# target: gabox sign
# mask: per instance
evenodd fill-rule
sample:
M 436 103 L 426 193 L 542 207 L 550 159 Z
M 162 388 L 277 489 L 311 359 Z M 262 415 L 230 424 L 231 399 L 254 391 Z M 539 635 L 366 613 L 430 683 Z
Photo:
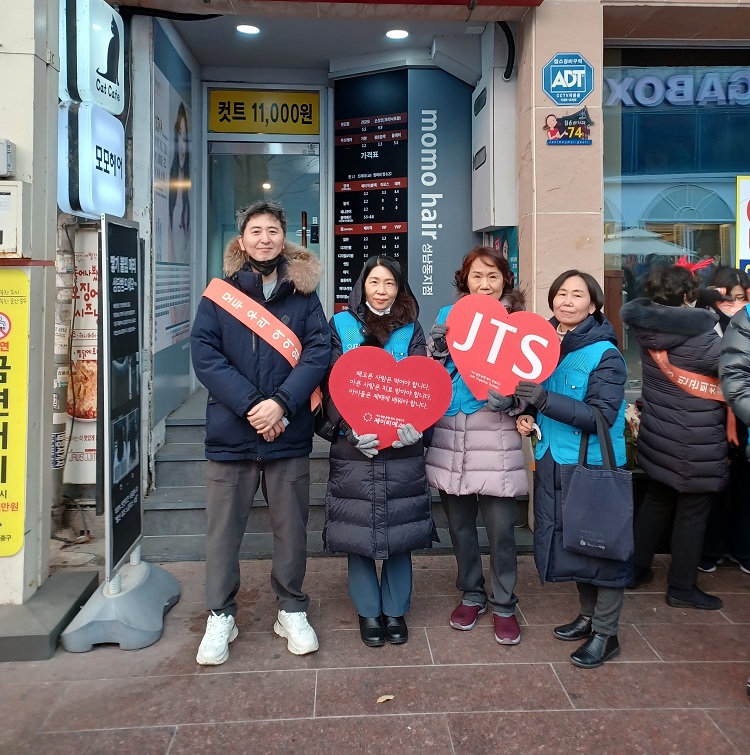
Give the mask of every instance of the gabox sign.
M 526 311 L 509 314 L 503 305 L 491 296 L 476 294 L 461 298 L 452 308 L 446 321 L 449 352 L 461 376 L 477 400 L 487 400 L 489 388 L 509 396 L 521 380 L 540 382 L 551 374 L 559 362 L 560 342 L 554 327 L 540 315 Z
M 124 26 L 121 16 L 104 0 L 61 0 L 60 19 L 60 55 L 59 98 L 64 102 L 93 102 L 114 115 L 122 114 L 125 105 L 124 84 Z

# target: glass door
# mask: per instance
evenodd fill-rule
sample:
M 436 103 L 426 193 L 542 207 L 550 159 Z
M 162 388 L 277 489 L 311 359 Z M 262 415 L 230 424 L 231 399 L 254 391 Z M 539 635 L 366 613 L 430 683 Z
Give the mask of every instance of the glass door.
M 315 255 L 320 256 L 319 226 L 321 213 L 320 200 L 320 144 L 299 143 L 208 142 L 208 170 L 207 269 L 208 279 L 222 276 L 222 263 L 224 250 L 228 242 L 238 235 L 235 216 L 237 210 L 255 201 L 264 199 L 280 201 L 288 216 L 287 240 L 308 247 Z

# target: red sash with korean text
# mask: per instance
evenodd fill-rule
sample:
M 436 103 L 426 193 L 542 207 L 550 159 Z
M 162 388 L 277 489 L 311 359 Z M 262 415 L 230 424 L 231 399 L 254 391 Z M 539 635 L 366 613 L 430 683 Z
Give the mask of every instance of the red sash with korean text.
M 668 378 L 674 384 L 689 394 L 698 397 L 723 402 L 725 402 L 719 379 L 698 374 L 674 366 L 669 362 L 667 350 L 649 350 L 649 354 L 659 368 Z
M 214 278 L 210 282 L 203 295 L 232 315 L 280 353 L 294 368 L 300 360 L 302 349 L 299 339 L 292 330 L 260 304 L 222 279 Z M 314 414 L 322 403 L 322 392 L 318 386 L 310 397 L 311 407 Z

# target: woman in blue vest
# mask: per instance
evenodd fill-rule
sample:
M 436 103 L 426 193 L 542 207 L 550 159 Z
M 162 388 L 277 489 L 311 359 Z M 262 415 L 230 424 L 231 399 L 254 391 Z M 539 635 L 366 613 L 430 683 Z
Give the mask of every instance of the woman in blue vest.
M 431 496 L 426 477 L 422 434 L 409 424 L 398 427 L 398 439 L 390 448 L 380 449 L 376 434 L 357 435 L 341 415 L 324 384 L 325 413 L 337 429 L 330 451 L 330 469 L 325 504 L 324 544 L 328 552 L 348 553 L 349 593 L 358 614 L 362 642 L 373 647 L 407 642 L 408 631 L 404 616 L 409 611 L 412 586 L 411 550 L 430 547 L 436 532 L 431 513 Z M 412 355 L 426 356 L 425 337 L 417 318 L 417 303 L 403 276 L 398 261 L 378 255 L 367 261 L 349 297 L 348 311 L 338 313 L 331 319 L 332 343 L 330 370 L 343 353 L 360 346 L 383 348 L 398 361 Z M 376 560 L 383 560 L 379 580 L 376 568 Z
M 554 315 L 550 321 L 556 327 L 561 343 L 561 359 L 554 373 L 541 384 L 525 381 L 518 385 L 514 396 L 528 402 L 530 411 L 517 419 L 518 431 L 525 435 L 531 434 L 536 421 L 540 435 L 535 448 L 536 462 L 534 500 L 535 525 L 534 554 L 541 582 L 576 581 L 580 599 L 580 615 L 572 622 L 554 629 L 554 635 L 563 641 L 587 641 L 570 656 L 575 666 L 594 669 L 620 653 L 617 635 L 624 591 L 632 576 L 632 564 L 574 553 L 563 548 L 560 464 L 577 464 L 582 433 L 590 434 L 588 462 L 593 465 L 602 465 L 593 407 L 599 408 L 610 427 L 617 465 L 622 467 L 626 461 L 624 435 L 624 388 L 627 374 L 624 359 L 618 350 L 614 330 L 601 311 L 604 298 L 601 288 L 591 275 L 573 269 L 559 275 L 550 288 L 547 301 Z

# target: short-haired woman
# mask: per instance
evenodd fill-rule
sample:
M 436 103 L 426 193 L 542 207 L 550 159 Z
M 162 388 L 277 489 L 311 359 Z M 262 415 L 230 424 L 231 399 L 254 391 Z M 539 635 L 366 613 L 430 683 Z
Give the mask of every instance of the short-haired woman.
M 638 298 L 623 306 L 620 315 L 638 341 L 643 369 L 642 412 L 637 446 L 639 466 L 648 476 L 648 489 L 636 518 L 633 587 L 651 581 L 653 557 L 664 530 L 673 514 L 671 554 L 666 601 L 670 606 L 711 610 L 720 609 L 723 604 L 720 598 L 705 593 L 697 587 L 696 582 L 707 518 L 714 498 L 727 485 L 728 473 L 725 404 L 714 399 L 691 394 L 673 381 L 658 364 L 663 363 L 672 374 L 676 370 L 713 378 L 717 378 L 722 339 L 715 329 L 718 315 L 696 307 L 698 284 L 689 268 L 674 265 L 651 271 L 643 289 L 647 298 Z
M 572 664 L 582 668 L 595 668 L 619 654 L 618 628 L 624 590 L 633 575 L 630 561 L 617 561 L 581 554 L 565 549 L 563 545 L 562 498 L 559 466 L 578 463 L 582 433 L 589 433 L 588 462 L 593 465 L 602 465 L 601 448 L 597 437 L 595 408 L 599 409 L 611 431 L 616 463 L 622 467 L 626 461 L 624 435 L 624 388 L 627 374 L 624 360 L 618 349 L 614 330 L 602 313 L 604 297 L 600 286 L 589 273 L 569 269 L 554 280 L 548 294 L 548 302 L 554 316 L 549 320 L 556 329 L 561 342 L 561 359 L 553 374 L 541 384 L 525 381 L 518 385 L 514 396 L 527 402 L 532 410 L 516 419 L 521 434 L 530 435 L 535 421 L 541 433 L 535 448 L 536 464 L 534 479 L 534 555 L 541 582 L 576 581 L 580 602 L 580 613 L 574 622 L 554 628 L 556 638 L 567 641 L 587 641 L 571 655 Z

